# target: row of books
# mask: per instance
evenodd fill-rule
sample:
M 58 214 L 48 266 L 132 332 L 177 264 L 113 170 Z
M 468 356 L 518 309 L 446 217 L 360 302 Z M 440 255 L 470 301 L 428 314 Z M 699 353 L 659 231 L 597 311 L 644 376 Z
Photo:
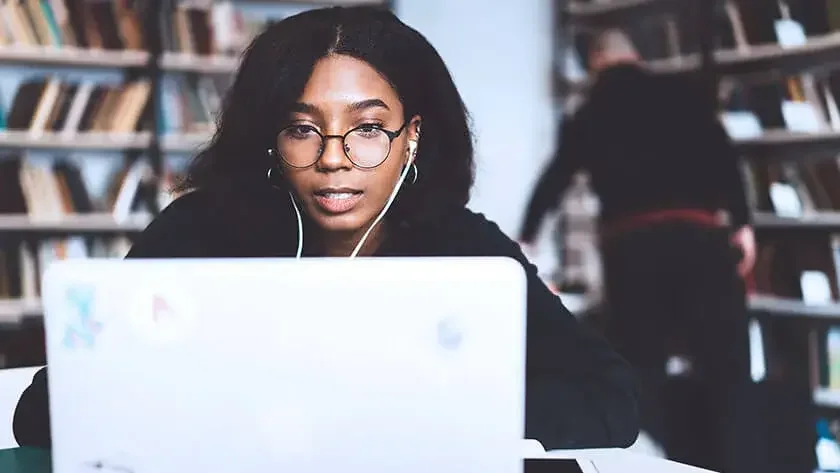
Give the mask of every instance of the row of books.
M 57 76 L 32 78 L 23 82 L 18 88 L 11 105 L 3 120 L 4 128 L 11 130 L 27 130 L 36 135 L 45 132 L 59 132 L 70 135 L 80 132 L 102 132 L 129 133 L 139 130 L 149 119 L 151 84 L 149 80 L 141 79 L 117 85 L 107 84 L 98 84 L 92 81 L 84 81 L 80 83 L 68 82 Z
M 715 13 L 711 31 L 717 50 L 744 50 L 749 46 L 777 43 L 778 33 L 800 35 L 811 38 L 823 36 L 840 30 L 840 4 L 832 1 L 784 0 L 769 2 L 761 0 L 726 0 L 714 3 Z M 645 59 L 650 60 L 689 55 L 700 51 L 700 38 L 710 32 L 700 29 L 696 9 L 676 8 L 674 14 L 653 17 L 646 21 L 629 22 L 623 26 Z M 583 30 L 575 34 L 574 41 L 578 54 L 585 61 L 585 51 L 591 39 L 590 31 Z
M 803 32 L 809 37 L 820 36 L 840 30 L 840 5 L 833 1 L 789 0 L 770 2 L 751 0 L 728 0 L 721 5 L 720 22 L 724 27 L 718 28 L 717 45 L 719 49 L 743 48 L 745 44 L 756 45 L 776 42 L 780 30 L 789 27 L 792 21 L 801 26 Z
M 71 138 L 79 133 L 107 133 L 126 134 L 149 129 L 151 121 L 151 82 L 145 79 L 132 80 L 122 84 L 98 83 L 88 79 L 78 82 L 67 81 L 58 76 L 29 78 L 20 84 L 7 111 L 0 111 L 0 130 L 28 131 L 33 138 L 52 133 Z M 220 110 L 222 98 L 230 84 L 233 76 L 217 75 L 206 76 L 182 75 L 164 77 L 161 88 L 161 115 L 158 125 L 158 133 L 192 133 L 208 135 L 213 131 L 215 119 Z
M 125 220 L 131 215 L 141 210 L 144 202 L 140 190 L 144 181 L 149 175 L 149 168 L 143 160 L 137 160 L 121 167 L 112 177 L 105 196 L 96 196 L 89 192 L 89 185 L 84 179 L 81 169 L 74 160 L 67 158 L 58 158 L 47 164 L 29 159 L 25 156 L 8 155 L 0 158 L 0 215 L 26 215 L 35 220 L 59 220 L 64 216 L 72 214 L 106 213 L 112 215 L 115 220 Z
M 246 14 L 231 1 L 207 2 L 186 2 L 175 0 L 163 0 L 160 15 L 163 50 L 171 52 L 204 55 L 238 55 L 262 29 L 281 18 L 270 19 Z
M 143 24 L 147 2 L 137 2 L 130 0 L 5 0 L 0 6 L 0 46 L 23 46 L 72 47 L 84 49 L 125 50 L 145 50 L 147 46 Z M 272 21 L 260 16 L 248 15 L 232 1 L 209 2 L 162 0 L 158 13 L 163 51 L 202 55 L 234 55 L 240 53 L 252 38 Z
M 13 44 L 32 46 L 75 46 L 83 48 L 98 48 L 110 50 L 131 49 L 144 49 L 145 45 L 141 22 L 143 13 L 138 6 L 149 2 L 136 2 L 129 0 L 88 1 L 84 0 L 5 0 L 0 8 L 0 44 L 8 45 Z
M 777 133 L 782 130 L 791 133 L 818 133 L 827 131 L 840 132 L 840 116 L 835 98 L 840 83 L 831 78 L 822 83 L 807 76 L 790 78 L 778 87 L 772 86 L 777 93 L 771 96 L 766 89 L 761 89 L 760 102 L 743 90 L 729 100 L 727 110 L 722 117 L 730 136 L 741 138 Z M 786 217 L 796 218 L 819 211 L 840 210 L 840 168 L 834 159 L 817 160 L 745 160 L 746 177 L 751 184 L 750 200 L 753 208 L 762 212 L 770 212 Z M 829 151 L 825 158 L 832 158 L 839 150 Z
M 834 59 L 834 52 L 840 49 L 840 36 L 836 10 L 840 9 L 835 2 L 782 0 L 765 5 L 765 2 L 752 0 L 727 0 L 722 2 L 711 2 L 718 6 L 715 27 L 711 29 L 717 49 L 715 54 L 719 72 L 741 82 L 767 82 L 790 75 L 795 71 L 817 67 L 830 66 Z M 648 21 L 622 26 L 653 70 L 664 73 L 693 71 L 699 66 L 699 39 L 708 33 L 708 28 L 700 32 L 696 15 L 688 15 L 684 9 L 677 9 L 677 14 L 653 17 Z M 563 51 L 558 56 L 557 66 L 562 76 L 558 84 L 565 92 L 570 85 L 572 93 L 584 91 L 587 84 L 585 69 L 587 58 L 586 51 L 592 38 L 589 31 L 577 29 L 575 33 L 574 46 Z M 647 2 L 663 4 L 671 2 Z

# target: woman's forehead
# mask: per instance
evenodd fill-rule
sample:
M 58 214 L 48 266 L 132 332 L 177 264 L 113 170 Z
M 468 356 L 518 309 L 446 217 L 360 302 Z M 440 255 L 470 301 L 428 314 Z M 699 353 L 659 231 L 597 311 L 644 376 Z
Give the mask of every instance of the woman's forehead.
M 395 91 L 376 69 L 364 61 L 344 55 L 331 55 L 317 62 L 299 100 L 305 106 L 310 106 L 323 112 L 353 113 L 368 109 L 377 108 L 383 111 L 394 111 L 401 112 L 401 104 Z

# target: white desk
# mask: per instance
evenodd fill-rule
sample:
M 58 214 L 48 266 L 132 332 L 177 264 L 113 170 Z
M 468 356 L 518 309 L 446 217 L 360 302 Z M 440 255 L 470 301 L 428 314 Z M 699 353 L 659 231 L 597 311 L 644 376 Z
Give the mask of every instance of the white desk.
M 653 473 L 715 473 L 707 470 L 663 459 L 619 449 L 565 450 L 544 451 L 538 442 L 526 441 L 530 444 L 525 446 L 524 459 L 576 459 L 583 473 L 634 473 L 638 472 Z
M 531 439 L 522 441 L 522 454 L 524 459 L 576 459 L 584 473 L 626 473 L 630 472 L 661 473 L 696 473 L 709 472 L 711 471 L 678 463 L 649 455 L 641 454 L 624 449 L 553 450 L 546 452 L 540 442 Z

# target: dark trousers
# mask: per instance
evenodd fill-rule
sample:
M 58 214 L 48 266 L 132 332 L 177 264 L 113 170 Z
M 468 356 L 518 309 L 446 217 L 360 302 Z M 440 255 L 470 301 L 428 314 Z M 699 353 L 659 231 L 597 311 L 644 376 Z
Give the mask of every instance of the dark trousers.
M 670 459 L 724 473 L 778 471 L 768 460 L 767 444 L 761 440 L 760 429 L 776 414 L 762 408 L 760 384 L 753 383 L 750 374 L 749 339 L 744 287 L 736 272 L 737 254 L 730 244 L 727 231 L 702 228 L 688 224 L 669 224 L 653 226 L 616 237 L 603 245 L 608 318 L 607 335 L 617 349 L 634 367 L 641 383 L 643 428 L 663 446 Z M 690 361 L 690 372 L 676 378 L 666 373 L 667 360 L 676 354 Z

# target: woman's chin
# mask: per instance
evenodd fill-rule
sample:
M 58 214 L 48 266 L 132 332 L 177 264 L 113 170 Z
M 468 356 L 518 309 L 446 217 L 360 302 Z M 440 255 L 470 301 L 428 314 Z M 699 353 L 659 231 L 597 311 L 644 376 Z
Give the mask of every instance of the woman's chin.
M 324 232 L 347 233 L 353 234 L 366 230 L 365 225 L 369 220 L 361 217 L 357 212 L 350 212 L 336 215 L 322 214 L 317 214 L 313 220 L 316 225 Z

